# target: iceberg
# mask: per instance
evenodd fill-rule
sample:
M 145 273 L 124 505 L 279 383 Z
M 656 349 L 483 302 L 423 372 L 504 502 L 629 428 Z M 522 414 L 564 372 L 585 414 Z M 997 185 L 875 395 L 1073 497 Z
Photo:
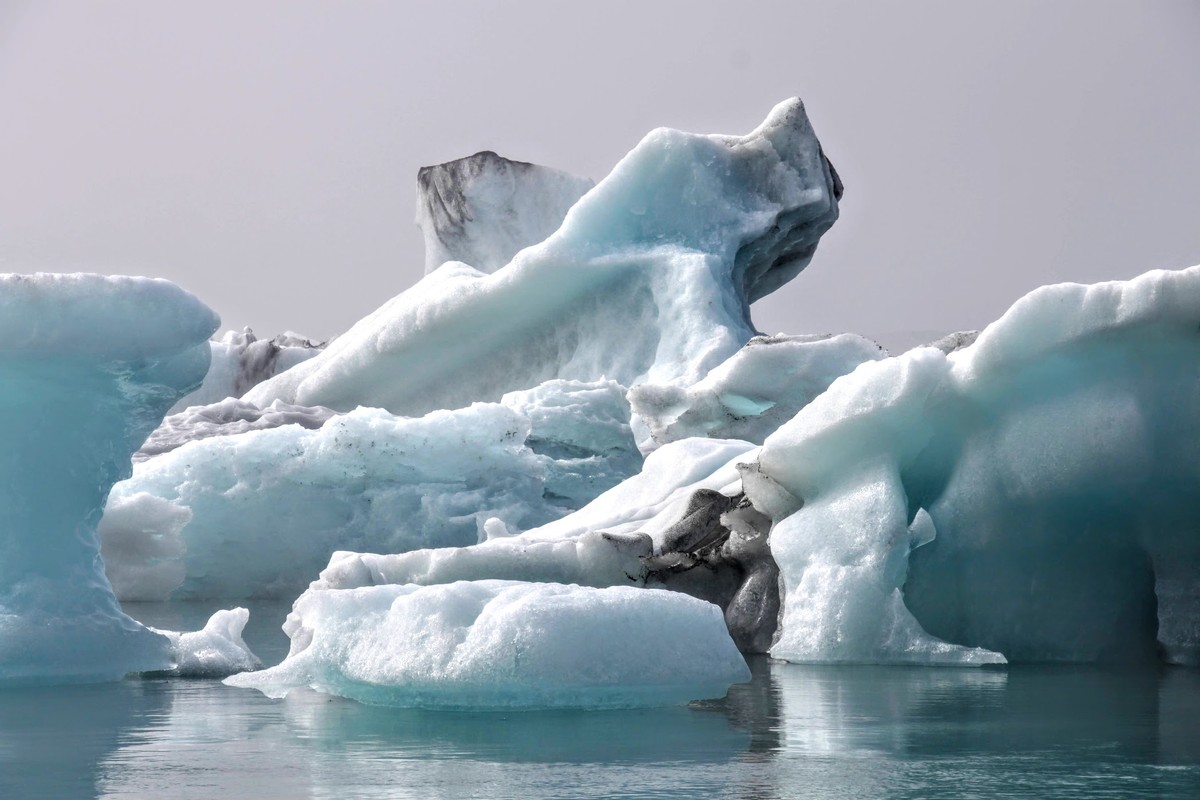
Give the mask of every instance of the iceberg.
M 449 260 L 465 263 L 485 273 L 492 273 L 504 266 L 521 250 L 544 240 L 559 228 L 569 209 L 595 185 L 593 181 L 546 167 L 508 159 L 488 150 L 468 157 L 419 169 L 417 181 L 417 224 L 424 236 L 427 274 Z
M 771 549 L 781 569 L 785 596 L 781 636 L 770 652 L 777 657 L 800 661 L 900 661 L 973 664 L 994 661 L 1078 661 L 1155 659 L 1160 648 L 1169 662 L 1196 663 L 1200 609 L 1195 577 L 1200 569 L 1200 509 L 1190 488 L 1200 474 L 1200 379 L 1190 365 L 1200 362 L 1200 266 L 1177 272 L 1154 271 L 1125 282 L 1043 287 L 1027 295 L 965 347 L 920 347 L 896 358 L 868 363 L 840 379 L 766 440 L 755 467 L 770 483 L 747 481 L 746 492 L 755 505 L 772 509 Z
M 264 411 L 237 399 L 176 414 L 145 445 L 159 453 L 137 463 L 130 478 L 114 486 L 99 532 L 108 576 L 123 600 L 287 597 L 296 595 L 337 549 L 400 551 L 439 546 L 461 546 L 543 524 L 579 507 L 640 469 L 642 459 L 631 434 L 625 389 L 614 382 L 551 381 L 533 389 L 504 396 L 501 401 L 406 419 L 379 409 L 360 408 L 346 414 L 274 404 Z
M 0 465 L 0 667 L 0 684 L 112 681 L 130 672 L 174 669 L 183 653 L 167 638 L 123 614 L 103 570 L 95 528 L 110 486 L 130 471 L 130 456 L 179 397 L 201 383 L 211 355 L 206 340 L 218 324 L 215 314 L 194 297 L 166 281 L 141 278 L 38 274 L 0 276 L 0 415 L 6 430 Z
M 307 592 L 298 599 L 285 626 L 293 645 L 287 658 L 274 668 L 227 677 L 228 685 L 257 689 L 276 698 L 302 686 L 378 705 L 444 708 L 612 708 L 671 705 L 724 696 L 730 685 L 751 679 L 746 663 L 728 636 L 719 608 L 679 593 L 626 587 L 599 588 L 490 580 L 429 586 L 391 585 L 348 590 Z
M 412 416 L 487 401 L 557 378 L 589 382 L 608 378 L 628 387 L 643 382 L 693 384 L 755 336 L 748 305 L 794 277 L 808 264 L 822 235 L 836 221 L 842 185 L 822 151 L 798 99 L 779 104 L 758 129 L 745 136 L 704 136 L 663 129 L 652 132 L 602 181 L 571 207 L 559 229 L 543 241 L 522 251 L 493 275 L 452 260 L 336 338 L 321 354 L 251 389 L 243 398 L 262 407 L 274 401 L 348 411 L 362 404 Z

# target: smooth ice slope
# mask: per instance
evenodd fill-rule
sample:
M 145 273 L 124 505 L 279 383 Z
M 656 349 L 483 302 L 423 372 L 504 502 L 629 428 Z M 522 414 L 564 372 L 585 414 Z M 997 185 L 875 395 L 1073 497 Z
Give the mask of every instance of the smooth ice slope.
M 210 362 L 207 339 L 219 323 L 216 316 L 193 296 L 165 281 L 140 278 L 40 274 L 0 276 L 0 417 L 4 430 L 0 459 L 0 682 L 113 680 L 131 671 L 168 668 L 171 664 L 169 641 L 122 614 L 102 567 L 95 528 L 110 486 L 130 471 L 130 457 L 177 399 L 200 383 Z
M 1177 272 L 1151 272 L 1127 282 L 1050 286 L 1034 291 L 981 333 L 975 343 L 947 355 L 932 346 L 864 366 L 838 381 L 766 441 L 758 462 L 775 487 L 773 495 L 746 483 L 754 504 L 772 509 L 771 546 L 786 582 L 783 633 L 772 654 L 803 661 L 987 661 L 987 651 L 950 648 L 945 641 L 1002 654 L 1012 661 L 1154 659 L 1159 641 L 1169 660 L 1195 663 L 1200 652 L 1200 505 L 1195 490 L 1200 464 L 1200 267 Z
M 853 333 L 833 336 L 758 336 L 693 386 L 642 384 L 631 388 L 629 398 L 638 420 L 649 431 L 649 438 L 638 443 L 646 450 L 683 438 L 701 436 L 742 440 L 760 443 L 839 377 L 850 372 L 861 363 L 886 358 L 887 352 L 877 344 Z
M 478 708 L 566 707 L 603 708 L 670 705 L 724 696 L 731 684 L 750 680 L 749 670 L 726 632 L 719 608 L 679 593 L 624 587 L 601 589 L 556 584 L 482 581 L 432 586 L 383 586 L 341 591 L 309 591 L 298 599 L 285 627 L 293 643 L 288 657 L 278 666 L 225 679 L 230 685 L 258 689 L 275 698 L 302 686 L 371 703 L 398 706 Z
M 297 424 L 245 432 L 237 419 L 225 425 L 237 435 L 200 438 L 137 464 L 131 478 L 114 487 L 100 532 L 106 566 L 121 599 L 288 597 L 300 591 L 336 549 L 402 552 L 423 547 L 464 545 L 547 522 L 581 506 L 638 470 L 642 462 L 630 432 L 625 388 L 611 382 L 552 381 L 534 389 L 505 396 L 502 401 L 408 419 L 367 407 L 329 418 L 314 431 Z M 184 433 L 204 432 L 194 418 L 218 407 L 207 407 L 176 416 Z M 245 403 L 225 401 L 237 411 Z
M 419 169 L 417 181 L 417 224 L 424 234 L 427 274 L 449 260 L 463 262 L 485 273 L 492 273 L 506 265 L 518 251 L 542 241 L 559 228 L 568 210 L 594 185 L 593 181 L 546 167 L 507 159 L 488 150 L 462 159 Z
M 812 130 L 799 99 L 779 104 L 758 129 L 744 137 L 692 135 L 662 128 L 649 134 L 604 180 L 572 207 L 561 227 L 542 243 L 520 252 L 507 267 L 490 275 L 451 261 L 332 341 L 324 353 L 252 389 L 244 398 L 261 406 L 273 401 L 346 410 L 367 404 L 410 415 L 491 399 L 556 378 L 592 381 L 605 377 L 627 386 L 644 381 L 695 383 L 754 336 L 748 305 L 790 279 L 809 262 L 820 237 L 836 220 L 841 187 Z

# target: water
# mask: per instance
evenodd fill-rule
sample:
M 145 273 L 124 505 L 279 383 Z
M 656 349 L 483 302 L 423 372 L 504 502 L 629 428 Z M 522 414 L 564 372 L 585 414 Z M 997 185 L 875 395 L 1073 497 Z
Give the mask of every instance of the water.
M 1200 798 L 1200 672 L 1173 668 L 1127 672 L 1071 667 L 1025 667 L 999 671 L 785 665 L 753 662 L 754 682 L 734 688 L 725 701 L 676 708 L 617 712 L 445 713 L 374 708 L 309 692 L 278 701 L 211 681 L 136 679 L 100 686 L 0 690 L 0 798 L 372 798 L 706 798 L 1125 798 L 1129 797 Z M 281 658 L 287 643 L 277 629 L 286 606 L 255 608 L 247 638 L 268 662 Z M 161 627 L 196 627 L 211 609 L 183 605 L 132 608 L 134 615 Z

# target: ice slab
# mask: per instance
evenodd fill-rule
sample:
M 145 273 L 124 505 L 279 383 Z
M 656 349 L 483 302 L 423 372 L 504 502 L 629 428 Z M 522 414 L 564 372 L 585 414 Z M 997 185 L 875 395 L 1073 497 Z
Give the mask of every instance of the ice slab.
M 610 708 L 671 705 L 724 696 L 731 684 L 750 680 L 748 667 L 726 632 L 720 608 L 675 592 L 619 587 L 600 589 L 566 585 L 488 580 L 431 586 L 380 586 L 350 590 L 305 592 L 297 601 L 285 627 L 292 640 L 292 650 L 281 664 L 263 671 L 242 673 L 226 679 L 229 685 L 258 689 L 275 698 L 302 686 L 379 705 L 450 708 Z
M 1041 287 L 1021 300 L 969 345 L 956 349 L 918 348 L 896 358 L 866 364 L 838 381 L 765 441 L 757 469 L 804 506 L 775 510 L 771 544 L 786 584 L 783 635 L 771 653 L 779 657 L 807 661 L 959 660 L 975 664 L 982 649 L 1015 661 L 1154 660 L 1160 647 L 1170 661 L 1195 659 L 1200 602 L 1193 583 L 1200 566 L 1200 507 L 1191 488 L 1200 474 L 1200 373 L 1190 366 L 1200 362 L 1200 267 L 1176 272 L 1155 271 L 1126 282 Z M 763 488 L 746 483 L 751 500 L 763 508 L 773 501 Z

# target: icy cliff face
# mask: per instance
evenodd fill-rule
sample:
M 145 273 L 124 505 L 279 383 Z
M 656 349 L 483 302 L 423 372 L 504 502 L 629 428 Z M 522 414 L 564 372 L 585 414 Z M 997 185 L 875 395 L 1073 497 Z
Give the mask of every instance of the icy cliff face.
M 669 705 L 724 696 L 730 684 L 750 680 L 748 668 L 726 633 L 719 608 L 679 593 L 622 587 L 602 589 L 543 583 L 480 581 L 424 587 L 409 585 L 305 593 L 296 603 L 285 627 L 293 643 L 288 659 L 271 669 L 233 676 L 225 682 L 279 696 L 303 686 L 376 704 L 416 707 L 516 708 L 545 707 L 608 708 Z
M 1200 506 L 1190 488 L 1200 475 L 1196 444 L 1200 436 L 1200 267 L 1178 272 L 1153 272 L 1127 282 L 1043 287 L 1024 298 L 969 345 L 947 354 L 930 346 L 862 367 L 838 381 L 766 441 L 757 465 L 771 483 L 745 487 L 756 505 L 772 508 L 771 548 L 784 574 L 785 596 L 782 637 L 771 652 L 778 657 L 809 661 L 932 661 L 1041 660 L 1153 659 L 1159 642 L 1169 660 L 1194 663 L 1197 651 Z
M 274 400 L 344 410 L 367 404 L 410 415 L 487 400 L 555 378 L 588 381 L 607 378 L 628 386 L 647 381 L 695 383 L 754 336 L 748 304 L 781 285 L 807 264 L 822 234 L 835 222 L 840 186 L 797 99 L 780 104 L 757 130 L 743 137 L 693 135 L 665 129 L 652 132 L 599 184 L 572 207 L 560 228 L 543 242 L 520 252 L 507 267 L 489 276 L 455 261 L 442 266 L 332 342 L 324 353 L 252 389 L 244 398 L 263 407 Z
M 420 168 L 417 179 L 417 224 L 424 234 L 427 274 L 448 261 L 464 262 L 484 273 L 492 273 L 504 266 L 521 250 L 544 240 L 559 228 L 568 210 L 594 185 L 593 181 L 549 168 L 504 158 L 489 150 L 439 165 Z
M 275 406 L 263 413 L 235 399 L 168 418 L 171 426 L 148 441 L 165 451 L 179 436 L 192 440 L 136 465 L 132 477 L 114 487 L 100 531 L 106 567 L 121 599 L 287 597 L 299 592 L 336 549 L 399 551 L 435 546 L 461 546 L 547 522 L 581 506 L 641 468 L 641 458 L 632 437 L 624 388 L 610 381 L 589 384 L 553 380 L 535 389 L 505 396 L 502 401 L 408 419 L 366 407 L 332 418 L 326 410 Z M 269 425 L 292 417 L 302 424 Z M 225 423 L 214 412 L 229 410 Z
M 116 679 L 131 671 L 170 668 L 170 642 L 122 614 L 103 571 L 95 528 L 110 486 L 130 472 L 130 457 L 173 402 L 201 382 L 209 363 L 208 337 L 217 326 L 217 317 L 194 297 L 164 280 L 40 274 L 0 276 L 0 415 L 4 428 L 4 445 L 0 450 L 0 681 L 78 681 Z
M 175 414 L 193 406 L 200 406 L 216 403 L 227 398 L 238 398 L 255 385 L 319 353 L 325 343 L 315 343 L 294 333 L 283 333 L 269 340 L 258 339 L 249 327 L 240 332 L 228 331 L 222 339 L 209 342 L 212 353 L 210 367 L 201 385 L 176 403 L 168 413 Z

